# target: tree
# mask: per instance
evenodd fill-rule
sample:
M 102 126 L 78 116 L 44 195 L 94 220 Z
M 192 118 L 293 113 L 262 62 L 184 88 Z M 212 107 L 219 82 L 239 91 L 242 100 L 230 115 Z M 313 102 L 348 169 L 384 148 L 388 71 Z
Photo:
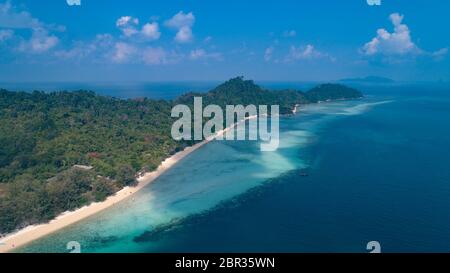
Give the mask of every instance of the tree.
M 116 181 L 122 186 L 133 186 L 137 184 L 136 173 L 134 169 L 132 168 L 130 164 L 124 164 L 120 166 L 119 165 L 116 177 Z

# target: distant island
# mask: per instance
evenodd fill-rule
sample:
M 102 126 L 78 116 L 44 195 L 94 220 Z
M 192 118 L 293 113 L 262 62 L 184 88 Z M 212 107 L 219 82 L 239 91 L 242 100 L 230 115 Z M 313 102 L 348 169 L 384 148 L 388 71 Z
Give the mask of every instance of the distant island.
M 388 84 L 395 83 L 395 81 L 389 78 L 384 77 L 372 76 L 366 76 L 368 77 L 360 78 L 352 78 L 342 79 L 338 82 L 349 83 L 355 83 L 382 84 Z
M 207 93 L 189 93 L 170 101 L 144 98 L 124 100 L 105 96 L 100 96 L 91 91 L 61 92 L 48 93 L 37 91 L 29 93 L 0 90 L 0 183 L 0 236 L 31 225 L 48 222 L 64 212 L 74 210 L 94 202 L 100 202 L 115 194 L 125 187 L 138 185 L 137 175 L 155 171 L 164 160 L 185 149 L 196 144 L 192 141 L 176 141 L 171 138 L 170 130 L 174 119 L 171 118 L 171 107 L 180 103 L 191 105 L 194 96 L 202 96 L 205 104 L 216 104 L 220 106 L 243 104 L 280 105 L 280 114 L 291 114 L 293 109 L 298 105 L 324 101 L 361 98 L 362 93 L 352 88 L 337 84 L 326 84 L 320 85 L 306 92 L 295 90 L 284 90 L 272 91 L 261 88 L 252 81 L 237 77 L 222 84 Z

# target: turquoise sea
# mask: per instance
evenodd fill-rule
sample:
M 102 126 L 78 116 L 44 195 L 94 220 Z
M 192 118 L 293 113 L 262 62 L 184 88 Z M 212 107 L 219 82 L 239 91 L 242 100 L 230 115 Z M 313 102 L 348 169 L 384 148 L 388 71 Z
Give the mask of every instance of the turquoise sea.
M 80 242 L 82 252 L 367 252 L 366 246 L 369 241 L 379 241 L 383 252 L 450 252 L 450 88 L 419 86 L 364 86 L 360 88 L 367 96 L 360 100 L 335 102 L 304 106 L 299 114 L 281 119 L 280 148 L 275 152 L 260 152 L 258 143 L 249 141 L 233 142 L 216 141 L 205 146 L 187 157 L 157 180 L 131 198 L 109 209 L 18 250 L 22 252 L 68 252 L 65 245 L 71 241 Z

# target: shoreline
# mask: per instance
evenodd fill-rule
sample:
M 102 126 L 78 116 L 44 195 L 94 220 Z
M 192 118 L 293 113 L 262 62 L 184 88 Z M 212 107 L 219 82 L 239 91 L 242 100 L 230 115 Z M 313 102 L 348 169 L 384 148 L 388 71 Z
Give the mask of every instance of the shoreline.
M 102 202 L 96 202 L 73 211 L 64 212 L 54 219 L 47 223 L 28 226 L 15 232 L 0 238 L 0 253 L 11 252 L 32 242 L 78 222 L 96 214 L 121 202 L 130 197 L 154 181 L 177 163 L 188 155 L 212 141 L 240 123 L 258 117 L 256 116 L 250 116 L 236 123 L 229 127 L 222 130 L 200 142 L 192 146 L 188 147 L 164 160 L 155 171 L 145 173 L 138 178 L 138 185 L 134 187 L 126 187 L 122 189 Z
M 8 235 L 0 239 L 0 253 L 9 252 L 48 235 L 98 213 L 119 203 L 136 193 L 155 180 L 185 157 L 206 144 L 212 140 L 205 140 L 201 142 L 186 148 L 182 151 L 177 153 L 163 161 L 158 168 L 154 171 L 146 173 L 138 178 L 138 182 L 137 186 L 133 187 L 128 186 L 119 191 L 102 202 L 96 202 L 73 211 L 64 212 L 56 218 L 47 223 L 29 226 Z

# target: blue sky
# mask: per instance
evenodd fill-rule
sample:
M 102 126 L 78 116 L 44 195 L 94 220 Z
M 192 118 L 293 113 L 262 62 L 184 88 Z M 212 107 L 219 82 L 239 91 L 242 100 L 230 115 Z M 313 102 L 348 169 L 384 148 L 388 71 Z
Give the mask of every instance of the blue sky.
M 450 2 L 445 0 L 381 0 L 381 6 L 369 6 L 366 0 L 333 1 L 329 0 L 280 0 L 276 1 L 208 0 L 168 0 L 162 1 L 122 0 L 81 0 L 81 5 L 68 5 L 67 0 L 0 0 L 0 81 L 117 81 L 222 80 L 239 75 L 258 80 L 287 81 L 323 81 L 351 77 L 374 75 L 409 81 L 450 81 L 450 58 L 447 51 L 450 46 Z

